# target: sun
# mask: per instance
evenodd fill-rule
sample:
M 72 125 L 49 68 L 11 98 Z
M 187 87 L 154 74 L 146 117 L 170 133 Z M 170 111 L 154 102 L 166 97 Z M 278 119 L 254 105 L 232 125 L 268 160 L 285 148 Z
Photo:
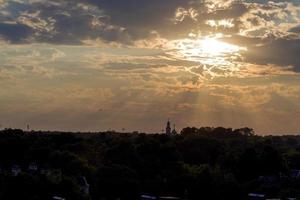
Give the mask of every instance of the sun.
M 173 51 L 171 51 L 171 54 L 177 54 L 174 56 L 188 60 L 193 61 L 199 62 L 203 64 L 214 65 L 228 65 L 234 58 L 238 57 L 241 51 L 245 50 L 245 48 L 235 45 L 223 42 L 214 37 L 205 37 L 207 38 L 193 39 L 185 39 L 173 41 L 170 46 Z
M 215 38 L 207 38 L 197 41 L 195 41 L 194 45 L 196 45 L 196 48 L 194 50 L 200 53 L 207 55 L 216 56 L 220 56 L 228 54 L 231 54 L 240 51 L 240 47 L 234 45 L 219 41 Z
M 176 59 L 185 60 L 191 61 L 199 64 L 191 67 L 185 67 L 186 71 L 190 72 L 195 75 L 195 71 L 201 71 L 201 74 L 197 74 L 202 77 L 207 77 L 211 78 L 221 76 L 228 76 L 233 73 L 239 70 L 241 64 L 242 57 L 241 52 L 248 50 L 244 47 L 243 47 L 221 41 L 221 37 L 216 36 L 207 37 L 195 38 L 188 38 L 179 40 L 175 40 L 170 42 L 167 47 L 167 53 Z
M 205 37 L 207 38 L 193 39 L 185 39 L 176 41 L 173 43 L 173 47 L 178 50 L 177 53 L 189 60 L 205 62 L 205 63 L 210 62 L 207 64 L 213 64 L 209 61 L 215 61 L 214 64 L 218 64 L 220 62 L 216 62 L 221 60 L 225 61 L 232 57 L 232 56 L 237 55 L 240 51 L 244 50 L 244 48 L 231 44 L 220 41 L 216 38 L 212 37 Z

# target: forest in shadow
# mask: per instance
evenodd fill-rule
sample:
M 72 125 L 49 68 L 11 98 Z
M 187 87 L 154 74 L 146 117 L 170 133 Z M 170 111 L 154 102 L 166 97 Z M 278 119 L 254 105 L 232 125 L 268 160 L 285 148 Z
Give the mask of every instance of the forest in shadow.
M 30 200 L 41 199 L 45 200 L 51 199 L 55 196 L 62 197 L 68 200 L 95 200 L 113 200 L 118 199 L 131 200 L 140 199 L 141 195 L 160 196 L 169 196 L 192 200 L 207 199 L 221 199 L 240 200 L 247 199 L 249 193 L 259 193 L 271 198 L 284 198 L 291 197 L 300 198 L 300 173 L 298 174 L 300 167 L 300 136 L 258 136 L 249 128 L 234 129 L 221 127 L 215 128 L 207 127 L 199 128 L 189 127 L 183 129 L 180 134 L 172 136 L 159 134 L 103 132 L 95 133 L 77 133 L 32 131 L 28 132 L 16 129 L 7 129 L 0 131 L 0 199 L 26 199 Z

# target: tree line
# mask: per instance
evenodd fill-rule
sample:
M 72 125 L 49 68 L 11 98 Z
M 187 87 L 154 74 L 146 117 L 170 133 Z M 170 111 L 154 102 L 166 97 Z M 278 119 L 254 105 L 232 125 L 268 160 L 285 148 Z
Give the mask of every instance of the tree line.
M 173 196 L 188 200 L 209 199 L 225 199 L 238 200 L 247 199 L 247 194 L 252 192 L 263 193 L 271 197 L 300 197 L 300 179 L 291 175 L 291 171 L 300 169 L 300 136 L 257 136 L 251 128 L 234 129 L 220 127 L 216 128 L 208 127 L 197 128 L 193 127 L 182 128 L 181 133 L 174 136 L 159 134 L 129 133 L 104 132 L 98 133 L 76 133 L 33 131 L 29 132 L 13 129 L 0 130 L 0 199 L 41 199 L 45 200 L 50 199 L 54 196 L 61 196 L 68 200 L 86 199 L 109 200 L 119 199 L 130 200 L 139 199 L 141 194 L 147 194 L 155 196 Z M 89 185 L 89 193 L 82 193 L 77 177 L 85 177 Z M 19 165 L 22 170 L 16 177 L 11 174 L 12 166 Z M 39 172 L 31 172 L 27 170 L 29 163 L 36 163 Z M 42 169 L 47 170 L 48 174 L 42 173 Z

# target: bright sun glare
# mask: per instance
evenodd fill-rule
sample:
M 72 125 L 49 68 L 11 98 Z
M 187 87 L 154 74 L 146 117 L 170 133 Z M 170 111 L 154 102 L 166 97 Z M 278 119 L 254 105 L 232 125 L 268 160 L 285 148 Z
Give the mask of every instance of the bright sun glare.
M 233 45 L 218 41 L 217 39 L 213 38 L 206 38 L 208 39 L 200 40 L 195 42 L 195 45 L 199 46 L 199 49 L 193 49 L 197 52 L 215 56 L 222 56 L 220 55 L 225 54 L 237 52 L 241 49 L 237 46 Z M 202 52 L 199 52 L 200 51 Z
M 245 51 L 246 48 L 231 44 L 225 42 L 219 41 L 217 37 L 204 37 L 206 38 L 192 39 L 186 39 L 173 41 L 170 45 L 170 49 L 173 50 L 169 52 L 177 58 L 196 62 L 204 66 L 203 70 L 212 75 L 213 71 L 238 71 L 237 61 L 241 58 L 241 51 Z M 214 73 L 214 77 L 215 76 L 219 75 Z M 189 68 L 188 71 L 192 71 Z
M 240 51 L 244 49 L 244 48 L 234 45 L 223 42 L 215 38 L 206 38 L 202 39 L 195 39 L 197 40 L 190 39 L 186 39 L 179 41 L 176 42 L 176 45 L 179 51 L 186 59 L 194 61 L 201 61 L 201 63 L 206 64 L 214 64 L 212 65 L 221 64 L 226 64 L 225 60 L 226 61 L 231 58 L 238 55 Z M 221 63 L 217 61 L 222 61 Z

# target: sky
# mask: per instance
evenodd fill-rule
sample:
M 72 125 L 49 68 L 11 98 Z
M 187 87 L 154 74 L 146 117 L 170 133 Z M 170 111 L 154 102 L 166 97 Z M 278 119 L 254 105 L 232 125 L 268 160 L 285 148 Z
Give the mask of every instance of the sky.
M 168 117 L 178 130 L 184 127 L 220 126 L 236 128 L 243 127 L 251 127 L 259 134 L 296 134 L 300 132 L 300 0 L 294 0 L 237 0 L 41 0 L 0 0 L 0 128 L 8 127 L 25 129 L 27 125 L 36 130 L 93 131 L 115 130 L 122 131 L 163 132 Z

